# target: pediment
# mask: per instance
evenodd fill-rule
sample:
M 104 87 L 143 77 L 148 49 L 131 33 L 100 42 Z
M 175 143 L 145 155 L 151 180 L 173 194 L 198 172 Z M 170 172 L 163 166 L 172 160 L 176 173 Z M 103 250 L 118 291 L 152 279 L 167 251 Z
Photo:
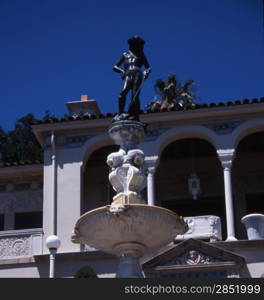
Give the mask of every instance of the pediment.
M 244 258 L 238 255 L 226 250 L 219 248 L 211 243 L 207 243 L 199 240 L 192 239 L 188 239 L 161 252 L 155 256 L 146 261 L 142 266 L 144 272 L 169 272 L 173 270 L 176 271 L 192 271 L 199 270 L 197 271 L 207 270 L 234 269 L 242 267 L 245 263 Z

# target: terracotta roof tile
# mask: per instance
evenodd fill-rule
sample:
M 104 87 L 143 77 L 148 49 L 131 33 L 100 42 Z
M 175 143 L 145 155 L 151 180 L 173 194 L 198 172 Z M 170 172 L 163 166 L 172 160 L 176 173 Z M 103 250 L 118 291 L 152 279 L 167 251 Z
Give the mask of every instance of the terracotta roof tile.
M 41 164 L 44 162 L 37 160 L 33 161 L 18 161 L 8 162 L 4 162 L 0 163 L 0 168 L 11 167 L 17 166 L 32 165 L 37 164 Z
M 55 123 L 68 122 L 72 121 L 85 120 L 102 119 L 106 118 L 110 118 L 114 117 L 115 113 L 105 113 L 107 114 L 93 115 L 81 115 L 74 117 L 68 115 L 61 118 L 54 118 L 54 117 L 44 120 L 36 120 L 31 124 L 34 125 L 42 124 Z M 262 97 L 258 99 L 257 98 L 253 98 L 252 100 L 247 99 L 232 101 L 213 103 L 195 104 L 195 106 L 186 108 L 185 110 L 191 110 L 207 108 L 222 107 L 226 106 L 226 107 L 230 106 L 243 105 L 249 104 L 264 103 L 264 97 Z M 147 114 L 164 112 L 173 111 L 182 111 L 185 109 L 179 105 L 177 106 L 169 109 L 165 108 L 161 110 L 149 111 L 151 110 L 140 111 L 141 114 Z

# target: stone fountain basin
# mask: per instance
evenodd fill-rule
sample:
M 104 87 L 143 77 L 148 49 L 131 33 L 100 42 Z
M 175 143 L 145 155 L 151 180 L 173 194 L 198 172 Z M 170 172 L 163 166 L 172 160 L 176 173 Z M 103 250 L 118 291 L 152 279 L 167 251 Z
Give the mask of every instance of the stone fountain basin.
M 76 223 L 72 237 L 73 243 L 81 243 L 105 252 L 118 255 L 118 246 L 122 244 L 137 245 L 141 245 L 141 251 L 145 254 L 159 249 L 165 246 L 174 240 L 177 234 L 184 234 L 189 228 L 182 218 L 175 213 L 165 208 L 154 206 L 150 206 L 143 204 L 130 204 L 126 206 L 125 210 L 115 215 L 109 211 L 109 206 L 100 207 L 83 214 Z

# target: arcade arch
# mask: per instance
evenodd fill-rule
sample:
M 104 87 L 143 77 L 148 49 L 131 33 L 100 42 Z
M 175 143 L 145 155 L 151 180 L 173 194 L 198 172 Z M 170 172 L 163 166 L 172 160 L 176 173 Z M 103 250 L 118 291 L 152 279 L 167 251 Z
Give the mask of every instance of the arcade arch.
M 156 201 L 157 204 L 172 210 L 183 216 L 214 215 L 221 217 L 222 227 L 222 234 L 224 239 L 226 235 L 226 224 L 225 209 L 224 192 L 223 173 L 221 164 L 216 154 L 216 150 L 210 142 L 204 139 L 187 137 L 172 141 L 162 150 L 160 157 L 160 162 L 157 168 L 155 177 Z M 197 200 L 194 200 L 188 189 L 188 179 L 193 172 L 200 178 L 201 192 Z
M 217 148 L 217 146 L 221 144 L 221 139 L 211 130 L 203 126 L 197 125 L 193 126 L 180 126 L 169 129 L 159 136 L 155 141 L 151 142 L 146 142 L 142 143 L 142 147 L 146 155 L 149 156 L 156 155 L 161 156 L 162 151 L 171 143 L 176 140 L 184 139 L 187 138 L 191 138 L 202 139 L 210 143 L 213 147 Z
M 116 145 L 108 145 L 95 150 L 92 152 L 83 166 L 82 187 L 82 213 L 86 212 L 89 210 L 94 209 L 98 207 L 110 204 L 112 200 L 114 193 L 112 188 L 108 180 L 109 168 L 106 163 L 106 157 L 112 152 L 117 151 L 119 147 Z
M 230 134 L 229 139 L 233 143 L 232 148 L 237 148 L 240 142 L 245 138 L 250 135 L 255 133 L 264 131 L 264 120 L 262 119 L 257 119 L 253 120 L 250 120 L 243 123 L 239 126 Z
M 243 216 L 252 213 L 264 213 L 264 201 L 263 203 L 264 195 L 264 130 L 248 134 L 240 140 L 236 149 L 236 155 L 233 164 L 232 171 L 232 175 L 234 198 L 234 206 L 236 213 L 236 221 L 238 238 L 246 238 L 246 232 L 244 227 L 240 221 Z

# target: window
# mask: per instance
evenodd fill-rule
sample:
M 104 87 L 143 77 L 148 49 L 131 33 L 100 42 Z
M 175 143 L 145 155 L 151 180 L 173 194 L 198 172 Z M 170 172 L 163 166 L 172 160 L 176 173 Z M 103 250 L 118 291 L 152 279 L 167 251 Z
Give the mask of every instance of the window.
M 15 230 L 24 229 L 37 228 L 41 228 L 42 226 L 42 212 L 40 211 L 34 211 L 36 212 L 31 212 L 15 213 Z
M 4 230 L 4 214 L 0 214 L 0 231 Z

